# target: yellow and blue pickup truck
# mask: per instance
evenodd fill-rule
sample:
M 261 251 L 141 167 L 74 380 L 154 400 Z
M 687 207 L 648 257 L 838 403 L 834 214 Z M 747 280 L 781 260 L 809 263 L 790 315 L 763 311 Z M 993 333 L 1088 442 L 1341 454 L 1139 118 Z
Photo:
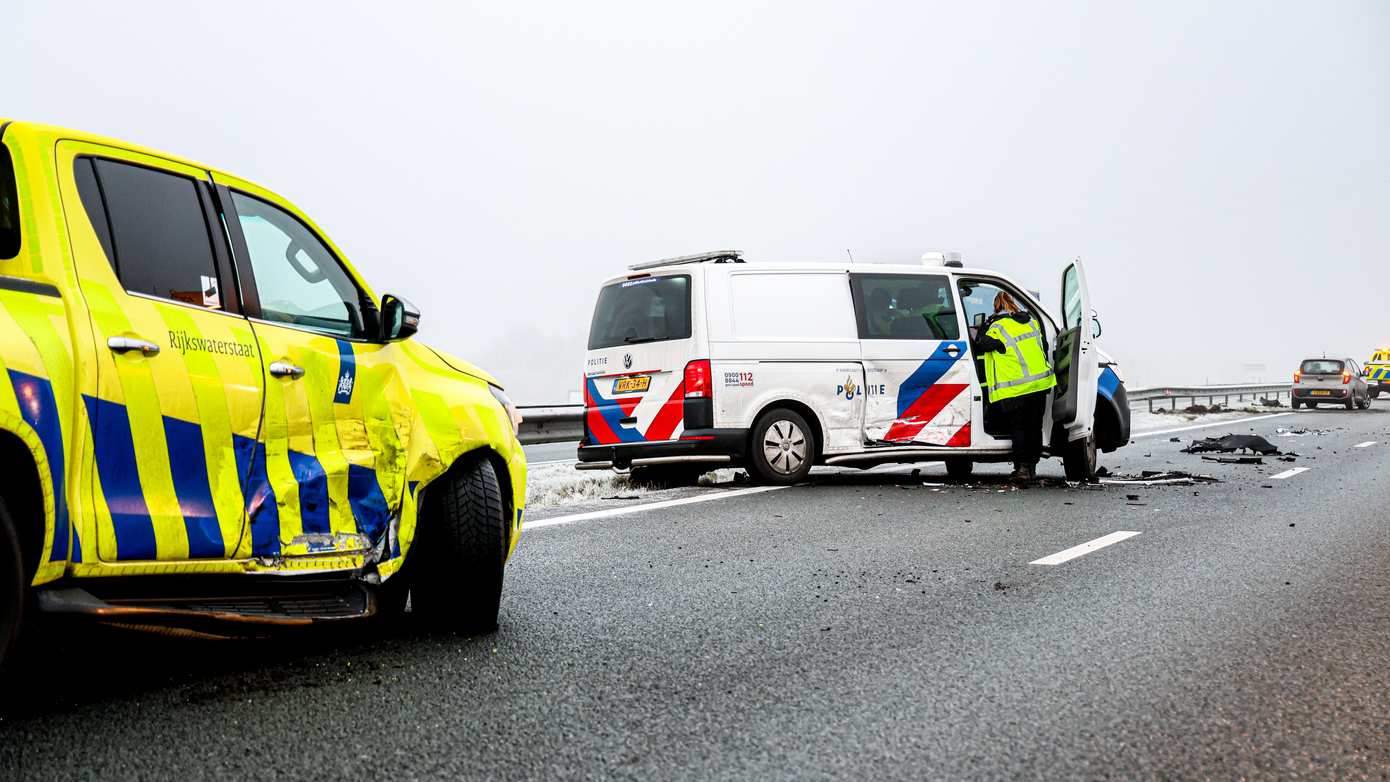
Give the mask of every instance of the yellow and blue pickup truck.
M 0 662 L 29 612 L 84 616 L 111 623 L 221 636 L 239 628 L 360 619 L 405 608 L 434 626 L 481 632 L 495 628 L 505 566 L 520 533 L 527 479 L 515 408 L 489 373 L 414 340 L 420 313 L 401 297 L 376 296 L 320 228 L 288 201 L 257 185 L 206 165 L 90 134 L 0 118 L 0 577 Z
M 1364 377 L 1368 385 L 1371 399 L 1375 399 L 1382 393 L 1390 394 L 1390 348 L 1382 348 L 1374 351 L 1370 359 L 1363 364 Z

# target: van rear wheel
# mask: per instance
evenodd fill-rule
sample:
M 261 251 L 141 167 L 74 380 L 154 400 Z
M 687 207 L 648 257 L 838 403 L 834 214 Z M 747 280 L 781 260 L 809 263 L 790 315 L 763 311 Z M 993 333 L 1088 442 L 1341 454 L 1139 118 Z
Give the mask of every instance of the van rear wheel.
M 817 452 L 817 447 L 812 430 L 803 417 L 794 411 L 783 408 L 775 408 L 764 413 L 754 425 L 749 458 L 751 470 L 758 479 L 766 483 L 786 485 L 804 480 L 809 473 Z
M 956 457 L 945 459 L 945 465 L 947 474 L 952 480 L 963 481 L 970 479 L 972 475 L 974 463 L 968 459 Z

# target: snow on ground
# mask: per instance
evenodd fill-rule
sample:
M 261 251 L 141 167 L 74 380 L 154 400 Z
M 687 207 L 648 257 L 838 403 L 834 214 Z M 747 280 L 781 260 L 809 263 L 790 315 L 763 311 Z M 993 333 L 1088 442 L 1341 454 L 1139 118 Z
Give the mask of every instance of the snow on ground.
M 645 497 L 662 491 L 635 484 L 626 477 L 608 470 L 582 471 L 575 469 L 575 461 L 542 461 L 530 465 L 528 480 L 528 509 L 532 510 L 601 502 L 605 498 L 623 497 L 629 501 L 636 496 Z M 1255 416 L 1289 412 L 1289 408 L 1248 407 L 1215 413 L 1161 412 L 1150 413 L 1146 410 L 1133 410 L 1132 415 L 1132 430 L 1134 434 L 1210 423 L 1235 422 Z M 710 486 L 730 485 L 739 480 L 742 470 L 720 469 L 707 474 L 701 480 L 701 485 Z M 904 465 L 886 465 L 879 469 L 886 471 L 903 469 Z
M 1228 421 L 1237 421 L 1255 416 L 1290 412 L 1288 407 L 1272 407 L 1252 406 L 1213 413 L 1163 412 L 1150 413 L 1145 409 L 1136 409 L 1131 411 L 1131 431 L 1135 434 L 1151 431 Z

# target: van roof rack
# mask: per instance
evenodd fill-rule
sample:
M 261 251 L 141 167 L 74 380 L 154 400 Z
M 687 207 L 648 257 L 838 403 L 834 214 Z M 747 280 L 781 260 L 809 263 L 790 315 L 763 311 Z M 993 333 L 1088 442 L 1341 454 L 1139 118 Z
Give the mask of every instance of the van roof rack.
M 720 250 L 710 252 L 669 258 L 635 264 L 628 267 L 630 270 L 637 271 L 666 266 L 702 263 L 745 263 L 740 250 Z

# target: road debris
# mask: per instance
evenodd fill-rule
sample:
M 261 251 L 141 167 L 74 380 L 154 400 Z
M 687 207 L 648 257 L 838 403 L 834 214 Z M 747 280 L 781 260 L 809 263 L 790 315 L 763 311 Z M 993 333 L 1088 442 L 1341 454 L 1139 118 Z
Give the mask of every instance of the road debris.
M 1144 470 L 1138 475 L 1118 475 L 1113 478 L 1101 480 L 1101 484 L 1116 485 L 1193 485 L 1199 483 L 1220 483 L 1219 479 L 1210 476 L 1179 471 L 1166 471 Z
M 1262 457 L 1256 456 L 1204 456 L 1200 457 L 1205 461 L 1224 464 L 1263 465 L 1264 461 Z
M 1265 438 L 1257 435 L 1241 435 L 1229 434 L 1218 438 L 1195 439 L 1189 447 L 1183 449 L 1183 453 L 1233 453 L 1237 451 L 1248 451 L 1262 455 L 1280 455 L 1280 450 Z

